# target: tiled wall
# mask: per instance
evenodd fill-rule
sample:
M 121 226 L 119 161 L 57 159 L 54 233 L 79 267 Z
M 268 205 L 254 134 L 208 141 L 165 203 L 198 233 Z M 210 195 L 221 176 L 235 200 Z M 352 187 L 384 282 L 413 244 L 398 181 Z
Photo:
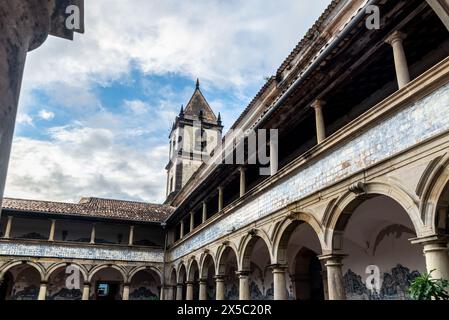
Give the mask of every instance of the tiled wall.
M 363 132 L 350 142 L 331 152 L 319 160 L 302 169 L 258 196 L 257 198 L 247 202 L 235 211 L 176 247 L 171 251 L 171 259 L 175 260 L 194 250 L 198 249 L 217 239 L 230 233 L 232 228 L 241 228 L 280 209 L 337 181 L 347 177 L 367 167 L 396 154 L 403 150 L 439 133 L 449 130 L 449 85 L 446 85 L 423 99 L 389 117 L 383 122 Z
M 55 244 L 29 244 L 21 243 L 5 242 L 0 244 L 0 255 L 10 256 L 50 258 L 76 259 L 102 260 L 136 262 L 148 262 L 163 263 L 163 251 L 154 249 L 139 249 L 117 248 L 90 247 L 80 245 L 78 246 L 67 246 Z

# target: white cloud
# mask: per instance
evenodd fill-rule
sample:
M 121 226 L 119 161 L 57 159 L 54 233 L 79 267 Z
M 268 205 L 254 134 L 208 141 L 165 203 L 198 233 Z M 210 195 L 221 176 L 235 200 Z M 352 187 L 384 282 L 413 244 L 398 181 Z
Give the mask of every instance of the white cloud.
M 38 115 L 43 120 L 48 120 L 46 121 L 53 120 L 55 118 L 55 114 L 52 112 L 44 109 L 40 111 Z
M 238 113 L 252 97 L 248 89 L 262 83 L 265 76 L 272 74 L 331 0 L 264 0 L 230 1 L 214 0 L 207 1 L 147 0 L 96 0 L 86 2 L 86 33 L 75 37 L 73 42 L 50 37 L 43 46 L 29 53 L 25 71 L 17 123 L 33 125 L 32 114 L 48 120 L 55 116 L 42 108 L 59 107 L 58 119 L 70 119 L 66 125 L 48 131 L 49 141 L 15 136 L 6 190 L 6 196 L 66 201 L 75 201 L 82 196 L 100 196 L 151 201 L 163 201 L 165 191 L 165 165 L 167 161 L 168 145 L 166 140 L 172 123 L 180 107 L 191 95 L 191 90 L 174 91 L 172 86 L 150 81 L 142 93 L 149 97 L 157 95 L 164 96 L 163 100 L 150 104 L 131 96 L 123 104 L 130 112 L 118 112 L 108 107 L 95 90 L 114 82 L 134 82 L 133 69 L 148 75 L 170 76 L 174 74 L 192 78 L 201 77 L 203 87 L 230 91 L 235 101 L 231 107 L 227 98 L 217 99 L 210 103 L 221 111 L 226 123 L 230 124 L 238 117 Z M 39 94 L 49 99 L 44 105 Z
M 129 72 L 132 66 L 148 74 L 178 73 L 193 78 L 197 76 L 216 86 L 231 86 L 235 88 L 254 83 L 260 83 L 264 76 L 271 74 L 293 48 L 302 35 L 312 24 L 331 0 L 308 1 L 286 0 L 275 1 L 267 0 L 230 1 L 178 1 L 172 0 L 162 1 L 134 0 L 130 1 L 114 0 L 86 1 L 86 34 L 78 35 L 73 42 L 50 37 L 42 47 L 30 53 L 26 69 L 26 79 L 35 86 L 60 82 L 83 87 L 90 82 L 103 83 L 120 78 Z
M 31 116 L 25 113 L 19 112 L 17 115 L 16 123 L 17 122 L 19 124 L 23 124 L 31 126 L 33 126 L 33 120 Z
M 142 115 L 148 112 L 150 108 L 149 105 L 144 102 L 140 100 L 136 100 L 128 101 L 130 100 L 125 100 L 124 102 L 124 106 L 125 108 L 130 110 L 136 115 Z
M 113 133 L 107 130 L 102 129 L 71 127 L 64 127 L 51 130 L 52 139 L 48 141 L 43 141 L 27 138 L 16 138 L 13 145 L 11 164 L 8 175 L 6 191 L 6 196 L 14 197 L 60 201 L 77 201 L 84 196 L 111 197 L 121 199 L 132 199 L 141 201 L 162 202 L 164 198 L 164 188 L 161 188 L 161 181 L 165 181 L 165 173 L 164 168 L 168 151 L 165 145 L 154 146 L 151 150 L 139 152 L 129 147 L 114 142 Z

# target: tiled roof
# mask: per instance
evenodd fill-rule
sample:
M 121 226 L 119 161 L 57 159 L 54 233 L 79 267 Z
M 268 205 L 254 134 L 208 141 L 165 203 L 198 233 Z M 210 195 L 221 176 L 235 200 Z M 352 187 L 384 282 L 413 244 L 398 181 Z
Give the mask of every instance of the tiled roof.
M 174 208 L 166 205 L 155 204 L 136 202 L 107 199 L 93 198 L 82 198 L 79 203 L 66 203 L 42 201 L 4 198 L 2 206 L 4 210 L 9 210 L 25 212 L 40 213 L 69 216 L 79 216 L 97 218 L 138 221 L 141 222 L 163 222 L 174 210 Z

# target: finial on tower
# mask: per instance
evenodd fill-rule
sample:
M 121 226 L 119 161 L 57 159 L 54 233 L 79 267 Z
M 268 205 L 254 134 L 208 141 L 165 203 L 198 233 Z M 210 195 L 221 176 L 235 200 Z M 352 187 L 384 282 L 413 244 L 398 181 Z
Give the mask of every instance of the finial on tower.
M 221 114 L 220 112 L 218 115 L 217 124 L 221 126 L 222 125 Z
M 196 89 L 199 89 L 200 87 L 199 77 L 198 79 L 197 77 L 196 85 Z
M 181 107 L 179 115 L 181 117 L 185 116 L 184 115 L 184 105 L 181 105 Z

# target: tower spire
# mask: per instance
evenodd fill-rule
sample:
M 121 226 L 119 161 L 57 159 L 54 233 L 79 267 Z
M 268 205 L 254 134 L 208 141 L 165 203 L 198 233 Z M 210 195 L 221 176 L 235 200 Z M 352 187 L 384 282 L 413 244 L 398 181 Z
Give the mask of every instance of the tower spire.
M 196 85 L 196 89 L 199 89 L 200 87 L 200 83 L 199 78 L 197 78 Z
M 181 105 L 181 107 L 179 115 L 181 117 L 185 116 L 184 115 L 184 105 Z

